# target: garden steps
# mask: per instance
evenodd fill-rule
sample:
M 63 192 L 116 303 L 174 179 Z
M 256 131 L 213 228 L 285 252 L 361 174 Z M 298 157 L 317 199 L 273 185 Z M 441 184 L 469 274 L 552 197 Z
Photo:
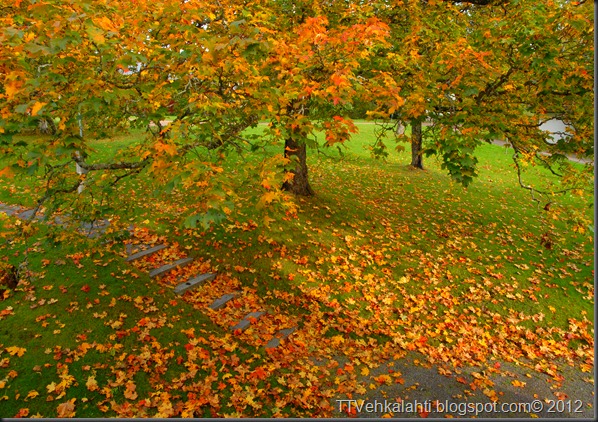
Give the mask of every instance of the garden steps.
M 237 291 L 235 292 L 226 294 L 222 296 L 217 299 L 211 304 L 210 303 L 209 308 L 213 310 L 217 310 L 222 308 L 231 300 L 240 295 L 241 291 Z
M 183 283 L 177 285 L 174 290 L 175 293 L 181 295 L 188 291 L 199 287 L 207 281 L 211 281 L 216 277 L 217 273 L 205 273 L 192 278 Z
M 256 321 L 265 314 L 265 311 L 255 311 L 249 313 L 240 321 L 229 329 L 234 332 L 238 330 L 243 331 L 247 329 L 252 323 Z
M 265 349 L 271 349 L 275 348 L 279 346 L 283 340 L 287 339 L 292 333 L 296 331 L 298 327 L 294 326 L 295 327 L 291 327 L 279 330 L 270 341 L 266 344 Z
M 168 247 L 165 243 L 152 246 L 147 244 L 133 245 L 129 243 L 125 245 L 127 254 L 125 261 L 130 263 L 153 254 Z M 182 295 L 186 292 L 204 286 L 209 281 L 214 280 L 218 274 L 210 272 L 193 276 L 186 281 L 179 284 L 174 287 L 175 294 Z M 104 233 L 110 225 L 109 220 L 99 220 L 92 223 L 82 222 L 77 231 L 91 238 L 97 237 Z M 229 330 L 238 333 L 244 331 L 265 315 L 266 311 L 251 311 L 234 325 L 230 326 Z M 154 269 L 149 272 L 149 278 L 157 278 L 176 268 L 186 266 L 195 260 L 191 257 L 186 257 Z M 0 203 L 0 212 L 22 219 L 30 219 L 34 210 L 20 206 Z M 294 332 L 298 329 L 296 325 L 288 328 L 280 329 L 268 342 L 264 347 L 269 350 L 277 347 Z M 219 310 L 223 308 L 233 299 L 241 295 L 241 290 L 223 295 L 212 302 L 208 307 L 213 310 Z M 50 224 L 54 224 L 67 227 L 69 215 L 56 215 Z M 39 221 L 45 221 L 42 215 L 36 215 L 35 219 Z M 133 227 L 129 227 L 129 231 L 133 232 Z
M 195 258 L 189 257 L 185 258 L 179 259 L 169 264 L 164 265 L 149 272 L 149 278 L 153 278 L 161 276 L 170 271 L 178 267 L 184 266 L 192 262 Z
M 141 258 L 152 254 L 163 249 L 167 248 L 168 246 L 164 244 L 163 244 L 145 249 L 129 255 L 125 260 L 125 261 L 130 262 Z

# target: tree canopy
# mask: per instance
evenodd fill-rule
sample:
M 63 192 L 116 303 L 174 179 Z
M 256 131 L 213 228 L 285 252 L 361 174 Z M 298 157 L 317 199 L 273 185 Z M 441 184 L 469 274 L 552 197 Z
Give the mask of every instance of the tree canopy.
M 590 177 L 593 169 L 577 170 L 565 158 L 569 153 L 593 157 L 592 24 L 590 3 L 558 0 L 538 3 L 525 0 L 481 0 L 464 2 L 429 0 L 350 2 L 238 2 L 172 1 L 98 2 L 49 0 L 45 2 L 17 1 L 2 7 L 0 73 L 0 148 L 13 163 L 0 171 L 33 173 L 44 168 L 49 179 L 42 199 L 76 192 L 84 177 L 89 185 L 108 186 L 123 178 L 148 172 L 165 183 L 182 183 L 190 194 L 214 196 L 217 203 L 228 196 L 215 188 L 221 169 L 213 152 L 231 148 L 254 150 L 259 142 L 285 142 L 285 150 L 271 163 L 272 169 L 286 168 L 276 183 L 264 182 L 265 203 L 289 199 L 281 188 L 305 196 L 313 193 L 308 180 L 306 154 L 316 131 L 324 131 L 327 145 L 347 141 L 356 129 L 347 115 L 355 103 L 372 103 L 371 116 L 386 122 L 394 113 L 407 125 L 430 121 L 426 144 L 415 155 L 439 154 L 449 175 L 466 186 L 476 175 L 475 146 L 497 139 L 509 141 L 515 150 L 516 171 L 531 161 L 547 167 L 564 180 L 561 190 L 580 191 L 580 182 Z M 135 128 L 147 129 L 144 141 L 105 162 L 87 163 L 84 158 L 89 149 L 89 139 L 108 136 Z M 554 143 L 541 124 L 556 117 L 570 127 L 564 139 Z M 252 142 L 244 131 L 261 121 L 268 123 L 266 136 Z M 51 132 L 51 138 L 41 136 L 24 143 L 13 135 L 38 128 Z M 87 174 L 73 175 L 75 161 Z

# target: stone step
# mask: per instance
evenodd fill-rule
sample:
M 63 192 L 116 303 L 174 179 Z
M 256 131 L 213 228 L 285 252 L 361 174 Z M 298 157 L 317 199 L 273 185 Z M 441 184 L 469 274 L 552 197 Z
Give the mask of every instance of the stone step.
M 285 339 L 297 329 L 297 327 L 295 326 L 278 331 L 273 338 L 269 341 L 265 347 L 267 349 L 275 348 L 279 346 L 281 342 L 281 341 Z
M 93 222 L 84 222 L 80 223 L 78 231 L 82 234 L 89 238 L 96 238 L 104 234 L 106 230 L 110 225 L 110 222 L 107 220 L 97 220 Z
M 154 253 L 167 247 L 167 245 L 161 244 L 163 245 L 158 245 L 135 253 L 129 256 L 124 260 L 128 262 L 129 262 L 143 257 Z
M 163 266 L 150 271 L 149 276 L 152 278 L 160 276 L 170 271 L 175 268 L 184 266 L 188 264 L 195 259 L 191 257 L 184 258 L 173 262 L 174 263 L 167 264 Z
M 17 214 L 17 217 L 24 220 L 30 219 L 34 212 L 34 209 L 28 209 Z
M 143 243 L 137 244 L 127 243 L 125 246 L 127 257 L 128 257 L 134 254 L 150 248 L 153 247 L 152 244 L 147 244 Z
M 243 331 L 248 328 L 251 323 L 252 320 L 256 320 L 260 318 L 265 312 L 263 311 L 257 311 L 247 314 L 244 318 L 244 319 L 234 326 L 230 328 L 233 332 L 237 330 L 239 330 Z
M 23 212 L 23 208 L 19 206 L 4 204 L 0 204 L 0 211 L 6 214 L 11 216 L 15 216 L 20 213 Z
M 226 294 L 217 299 L 210 305 L 209 306 L 210 309 L 217 310 L 223 307 L 226 303 L 234 298 L 240 294 L 240 292 L 235 292 L 227 294 Z
M 100 236 L 105 233 L 106 229 L 110 226 L 110 222 L 107 220 L 99 220 L 92 222 L 86 222 L 80 223 L 78 231 L 89 238 L 95 238 Z M 34 209 L 23 209 L 25 208 L 0 203 L 0 211 L 9 215 L 14 216 L 20 219 L 27 220 L 33 215 Z M 64 228 L 68 228 L 69 215 L 63 216 L 57 215 L 50 221 L 47 220 L 47 216 L 38 213 L 34 216 L 36 220 L 61 226 Z
M 196 288 L 200 286 L 206 281 L 212 280 L 216 277 L 216 273 L 205 273 L 207 274 L 202 274 L 194 278 L 190 279 L 186 282 L 180 284 L 175 287 L 174 292 L 179 295 L 183 294 L 188 290 Z

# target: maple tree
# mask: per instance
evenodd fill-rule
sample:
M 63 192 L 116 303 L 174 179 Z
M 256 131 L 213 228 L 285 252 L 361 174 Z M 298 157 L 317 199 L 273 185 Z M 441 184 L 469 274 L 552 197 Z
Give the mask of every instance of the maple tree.
M 393 42 L 378 64 L 382 83 L 378 93 L 383 107 L 373 114 L 382 118 L 394 113 L 399 115 L 400 123 L 411 126 L 412 166 L 422 168 L 422 154 L 437 154 L 443 159 L 443 166 L 455 180 L 466 185 L 476 176 L 475 148 L 482 143 L 500 139 L 508 140 L 515 148 L 517 166 L 523 160 L 534 160 L 553 171 L 558 166 L 566 189 L 573 189 L 588 176 L 592 169 L 576 170 L 563 161 L 565 154 L 574 152 L 585 157 L 593 156 L 591 129 L 592 125 L 591 30 L 591 6 L 582 2 L 487 2 L 411 1 L 400 7 L 381 2 L 388 6 L 382 13 L 391 28 Z M 539 128 L 544 122 L 556 118 L 567 122 L 571 128 L 566 139 L 556 143 L 551 142 L 551 134 Z M 428 120 L 432 125 L 426 132 L 430 142 L 423 148 L 421 122 Z M 385 152 L 383 142 L 378 151 Z
M 563 153 L 572 152 L 588 155 L 593 151 L 589 142 L 591 87 L 587 58 L 590 51 L 588 4 L 556 1 L 541 5 L 525 2 L 481 1 L 462 2 L 439 1 L 319 3 L 311 2 L 185 3 L 161 2 L 148 13 L 145 2 L 103 4 L 20 1 L 4 8 L 2 39 L 2 148 L 15 164 L 2 170 L 32 173 L 45 168 L 48 180 L 40 204 L 53 196 L 81 190 L 82 183 L 108 194 L 114 182 L 146 171 L 169 187 L 180 185 L 198 197 L 212 198 L 202 212 L 212 212 L 230 193 L 217 187 L 221 156 L 209 153 L 216 148 L 256 148 L 242 133 L 263 118 L 269 122 L 267 134 L 273 142 L 284 141 L 287 172 L 283 179 L 283 188 L 300 195 L 313 194 L 307 175 L 307 147 L 316 145 L 315 132 L 325 131 L 326 145 L 347 141 L 356 128 L 345 116 L 355 102 L 376 98 L 386 114 L 398 113 L 403 123 L 412 127 L 412 166 L 423 167 L 422 154 L 438 153 L 447 171 L 460 183 L 468 184 L 476 174 L 475 148 L 482 142 L 505 137 L 517 148 L 517 163 L 529 156 L 562 175 L 572 189 L 582 175 L 562 162 Z M 132 128 L 146 128 L 148 137 L 119 156 L 101 163 L 87 163 L 88 139 Z M 548 134 L 539 129 L 540 124 L 557 115 L 575 128 L 566 141 L 547 145 Z M 11 137 L 26 128 L 41 127 L 53 134 L 50 141 L 43 137 L 23 145 Z M 433 123 L 426 133 L 432 140 L 423 148 L 421 124 L 427 120 Z M 266 186 L 265 204 L 283 196 Z M 553 154 L 548 159 L 539 154 L 545 151 Z M 78 166 L 78 175 L 73 173 L 73 160 Z
M 148 13 L 146 2 L 115 2 L 105 5 L 74 2 L 19 3 L 6 8 L 2 38 L 6 47 L 3 57 L 3 152 L 16 162 L 2 171 L 32 173 L 45 168 L 48 181 L 39 205 L 56 196 L 82 191 L 83 186 L 109 196 L 115 183 L 131 175 L 148 174 L 168 187 L 183 186 L 189 193 L 208 200 L 201 214 L 187 218 L 188 224 L 217 218 L 218 209 L 231 191 L 215 182 L 223 156 L 209 153 L 216 148 L 257 149 L 242 133 L 261 119 L 269 120 L 272 141 L 285 140 L 284 158 L 291 171 L 284 175 L 283 188 L 304 196 L 313 193 L 307 178 L 306 150 L 315 131 L 325 131 L 327 145 L 347 140 L 356 127 L 342 113 L 357 94 L 366 92 L 355 73 L 386 34 L 386 26 L 373 17 L 363 16 L 355 8 L 344 10 L 338 6 L 322 8 L 313 2 L 231 3 L 214 5 L 200 2 L 184 2 L 181 11 L 179 2 L 161 2 Z M 101 163 L 86 163 L 90 139 L 136 128 L 146 128 L 147 134 L 144 141 Z M 51 142 L 44 137 L 22 146 L 12 136 L 26 128 L 42 127 L 51 133 Z M 266 180 L 263 203 L 283 198 Z M 72 161 L 77 164 L 77 175 L 73 173 Z M 339 23 L 350 16 L 350 23 Z
M 471 80 L 467 85 L 469 97 L 461 96 L 459 100 L 472 118 L 468 126 L 472 133 L 476 132 L 475 125 L 485 130 L 487 138 L 507 139 L 515 151 L 514 160 L 521 177 L 520 164 L 537 163 L 562 177 L 563 189 L 576 191 L 594 173 L 590 165 L 579 171 L 570 164 L 565 155 L 574 153 L 582 157 L 593 157 L 594 152 L 592 139 L 593 123 L 592 111 L 593 81 L 590 75 L 592 64 L 592 26 L 590 5 L 577 2 L 551 1 L 546 3 L 520 2 L 517 7 L 497 8 L 480 8 L 471 10 L 472 21 L 471 43 L 484 69 L 475 73 L 486 76 L 485 83 L 480 85 Z M 560 119 L 569 125 L 566 136 L 554 143 L 550 133 L 541 129 L 541 124 L 552 119 Z M 534 189 L 522 183 L 523 188 Z M 518 22 L 512 26 L 507 22 Z
M 52 1 L 41 3 L 23 1 L 4 8 L 1 37 L 3 46 L 0 67 L 2 71 L 2 151 L 8 157 L 13 157 L 15 163 L 3 171 L 35 173 L 39 169 L 45 169 L 48 179 L 46 192 L 39 203 L 56 195 L 75 192 L 85 179 L 86 186 L 97 186 L 100 192 L 109 190 L 115 182 L 145 170 L 162 182 L 185 180 L 186 189 L 199 195 L 206 193 L 209 176 L 220 171 L 216 160 L 205 151 L 238 143 L 241 131 L 257 122 L 250 101 L 263 80 L 252 67 L 251 60 L 261 44 L 258 31 L 243 18 L 247 11 L 241 8 L 198 2 L 162 2 L 148 6 L 147 2 L 113 2 L 106 4 Z M 135 128 L 146 128 L 147 135 L 142 142 L 101 163 L 87 163 L 84 158 L 90 149 L 88 140 Z M 40 120 L 53 123 L 56 128 L 50 140 L 41 136 L 25 145 L 13 137 L 24 129 L 37 127 Z M 75 176 L 73 161 L 83 170 Z M 194 163 L 188 158 L 192 153 L 197 156 Z
M 359 97 L 367 94 L 365 81 L 359 79 L 359 74 L 378 45 L 384 44 L 388 27 L 372 15 L 370 6 L 366 4 L 340 3 L 323 4 L 312 1 L 288 2 L 269 2 L 268 40 L 271 45 L 271 53 L 265 61 L 263 71 L 271 83 L 270 99 L 265 115 L 270 121 L 270 134 L 275 141 L 284 140 L 285 156 L 292 161 L 290 177 L 285 180 L 283 188 L 296 194 L 307 196 L 314 194 L 308 179 L 307 148 L 316 146 L 315 131 L 325 132 L 325 146 L 345 142 L 356 129 L 351 120 L 346 118 L 347 111 Z

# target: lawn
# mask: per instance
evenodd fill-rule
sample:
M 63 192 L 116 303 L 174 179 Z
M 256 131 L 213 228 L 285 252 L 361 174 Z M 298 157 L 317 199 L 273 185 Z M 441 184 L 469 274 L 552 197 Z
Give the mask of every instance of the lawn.
M 2 415 L 99 417 L 104 416 L 331 416 L 336 397 L 402 381 L 400 373 L 369 377 L 382 362 L 415 353 L 447 375 L 463 367 L 494 368 L 497 360 L 515 363 L 559 381 L 564 367 L 572 366 L 589 378 L 588 388 L 593 390 L 594 306 L 594 235 L 581 217 L 593 222 L 593 198 L 561 197 L 547 211 L 519 186 L 509 150 L 492 144 L 478 148 L 479 176 L 467 189 L 453 183 L 433 157 L 424 161 L 425 172 L 408 168 L 409 153 L 391 150 L 387 159 L 373 159 L 369 150 L 376 126 L 358 121 L 359 133 L 344 147 L 309 150 L 310 179 L 317 196 L 296 199 L 297 215 L 254 207 L 263 192 L 257 170 L 283 147 L 270 145 L 242 157 L 233 151 L 226 157 L 218 182 L 232 204 L 229 219 L 208 229 L 187 229 L 181 224 L 203 199 L 182 184 L 167 190 L 149 177 L 125 179 L 113 189 L 114 200 L 92 211 L 116 215 L 123 226 L 133 223 L 139 228 L 131 239 L 123 232 L 109 233 L 108 242 L 90 240 L 37 222 L 25 242 L 2 243 L 0 255 L 17 265 L 27 251 L 30 278 L 0 302 L 0 409 Z M 0 178 L 0 202 L 34 205 L 31 180 Z M 133 265 L 124 262 L 124 242 L 168 243 L 170 247 Z M 100 160 L 142 138 L 141 132 L 96 142 L 90 160 Z M 171 291 L 179 281 L 204 271 L 218 271 L 217 279 L 181 297 Z M 148 270 L 189 254 L 196 262 L 156 281 L 147 277 Z M 268 313 L 241 334 L 228 329 L 250 311 L 264 310 Z M 263 347 L 277 330 L 292 326 L 298 329 L 276 349 L 267 352 Z M 12 218 L 0 217 L 2 238 L 10 240 L 23 224 Z M 546 171 L 529 167 L 525 172 L 526 182 L 557 183 Z M 232 291 L 240 294 L 219 312 L 206 308 L 214 299 Z M 471 381 L 494 401 L 500 393 L 481 378 Z

